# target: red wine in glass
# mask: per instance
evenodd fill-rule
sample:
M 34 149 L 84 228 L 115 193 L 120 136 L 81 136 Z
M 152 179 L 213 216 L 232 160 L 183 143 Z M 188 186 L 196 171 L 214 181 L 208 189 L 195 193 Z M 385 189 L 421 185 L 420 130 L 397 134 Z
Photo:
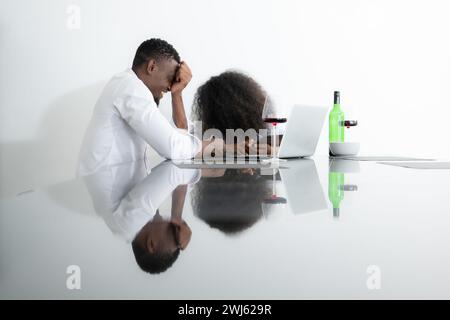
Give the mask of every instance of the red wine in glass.
M 275 117 L 267 117 L 262 120 L 266 123 L 272 123 L 274 126 L 279 123 L 285 123 L 287 122 L 287 118 L 283 117 L 279 118 Z
M 278 146 L 276 132 L 276 128 L 277 124 L 286 123 L 287 121 L 286 114 L 284 113 L 284 109 L 285 105 L 283 101 L 283 97 L 277 94 L 275 95 L 266 95 L 261 118 L 266 123 L 271 124 L 271 145 Z M 277 166 L 282 160 L 278 158 L 277 153 L 277 149 L 272 152 L 272 157 L 263 161 L 266 163 L 271 163 L 271 166 Z

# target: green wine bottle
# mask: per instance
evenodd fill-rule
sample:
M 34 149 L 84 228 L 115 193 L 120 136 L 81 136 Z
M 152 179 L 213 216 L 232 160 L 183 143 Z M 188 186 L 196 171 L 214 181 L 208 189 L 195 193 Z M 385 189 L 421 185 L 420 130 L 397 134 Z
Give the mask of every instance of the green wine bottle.
M 333 108 L 329 115 L 329 142 L 344 142 L 344 120 L 345 122 L 344 114 L 340 107 L 340 92 L 335 90 L 334 95 L 334 103 Z

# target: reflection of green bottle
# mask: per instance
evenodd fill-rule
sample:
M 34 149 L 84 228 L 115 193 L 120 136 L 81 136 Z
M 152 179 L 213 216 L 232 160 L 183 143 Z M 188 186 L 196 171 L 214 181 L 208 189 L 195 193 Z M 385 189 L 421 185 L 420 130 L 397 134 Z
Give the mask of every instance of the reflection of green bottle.
M 334 105 L 329 115 L 329 142 L 344 142 L 344 126 L 343 124 L 345 119 L 344 114 L 340 107 L 340 95 L 339 91 L 334 91 Z
M 342 186 L 344 185 L 344 173 L 338 172 L 329 172 L 328 179 L 328 193 L 329 199 L 333 206 L 333 215 L 335 218 L 339 217 L 340 202 L 344 199 L 344 191 Z

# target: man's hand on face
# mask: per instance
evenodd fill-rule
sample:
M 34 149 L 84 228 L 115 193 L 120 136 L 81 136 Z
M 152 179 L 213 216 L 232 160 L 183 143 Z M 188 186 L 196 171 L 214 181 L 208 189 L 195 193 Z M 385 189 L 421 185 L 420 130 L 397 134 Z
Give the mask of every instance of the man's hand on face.
M 177 244 L 181 250 L 185 250 L 187 246 L 190 241 L 192 233 L 191 229 L 190 228 L 184 220 L 176 220 L 176 219 L 171 221 L 171 223 L 175 226 L 176 230 L 176 240 Z
M 190 81 L 192 77 L 192 74 L 190 69 L 188 65 L 183 61 L 184 62 L 181 62 L 178 69 L 171 87 L 171 91 L 172 95 L 177 94 L 181 94 L 182 91 L 187 85 Z

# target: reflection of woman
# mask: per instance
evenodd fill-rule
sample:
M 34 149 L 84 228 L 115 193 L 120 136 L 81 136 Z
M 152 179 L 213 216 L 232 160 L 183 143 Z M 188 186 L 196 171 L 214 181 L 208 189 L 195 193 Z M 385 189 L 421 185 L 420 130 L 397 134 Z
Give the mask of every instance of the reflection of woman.
M 141 162 L 135 162 L 101 171 L 96 174 L 85 178 L 90 193 L 93 200 L 96 211 L 102 216 L 109 227 L 113 232 L 122 236 L 126 241 L 131 242 L 136 261 L 143 270 L 152 273 L 159 273 L 170 267 L 177 258 L 181 249 L 185 249 L 189 242 L 191 234 L 191 230 L 182 218 L 182 212 L 185 199 L 187 184 L 195 183 L 200 177 L 200 170 L 186 169 L 181 169 L 169 162 L 164 162 L 152 169 L 149 175 L 133 186 L 124 179 L 131 176 L 135 177 L 135 174 L 119 174 L 123 172 L 134 172 L 139 171 L 134 168 Z M 172 208 L 169 216 L 160 213 L 159 207 L 170 194 L 172 194 Z M 140 180 L 134 177 L 134 181 Z
M 267 196 L 269 191 L 266 183 L 267 179 L 259 173 L 257 169 L 250 169 L 236 170 L 228 169 L 228 170 L 213 174 L 209 171 L 209 177 L 203 177 L 194 187 L 192 193 L 192 203 L 194 214 L 200 218 L 213 228 L 218 229 L 227 234 L 232 234 L 240 232 L 250 227 L 260 219 L 263 215 L 262 204 Z

